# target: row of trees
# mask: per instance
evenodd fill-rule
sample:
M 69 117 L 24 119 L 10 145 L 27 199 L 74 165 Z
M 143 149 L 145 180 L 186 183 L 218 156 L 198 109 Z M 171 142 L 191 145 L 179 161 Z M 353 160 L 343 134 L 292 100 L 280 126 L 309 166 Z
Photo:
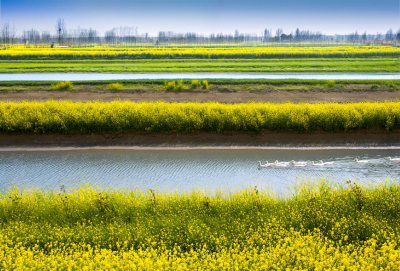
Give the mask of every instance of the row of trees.
M 146 33 L 142 34 L 139 33 L 137 27 L 126 27 L 114 28 L 105 32 L 102 37 L 98 31 L 91 28 L 89 29 L 80 28 L 71 30 L 67 30 L 67 26 L 63 19 L 59 19 L 56 24 L 54 32 L 44 31 L 40 32 L 34 29 L 22 31 L 22 35 L 17 36 L 15 27 L 7 23 L 3 24 L 0 29 L 0 39 L 1 44 L 6 46 L 16 44 L 37 45 L 41 44 L 46 45 L 51 44 L 59 46 L 66 46 L 77 45 L 84 46 L 96 44 L 121 45 L 135 45 L 154 44 L 156 45 L 168 43 L 195 44 L 251 43 L 282 42 L 342 42 L 365 43 L 369 41 L 375 41 L 400 42 L 400 29 L 395 33 L 391 28 L 384 34 L 380 33 L 370 34 L 366 32 L 359 34 L 357 31 L 346 35 L 326 35 L 318 31 L 302 30 L 298 28 L 293 32 L 289 33 L 285 33 L 282 28 L 278 28 L 275 33 L 270 29 L 266 29 L 261 33 L 242 33 L 237 30 L 232 34 L 216 33 L 209 35 L 203 35 L 192 32 L 188 33 L 177 33 L 160 31 L 157 36 L 151 36 Z

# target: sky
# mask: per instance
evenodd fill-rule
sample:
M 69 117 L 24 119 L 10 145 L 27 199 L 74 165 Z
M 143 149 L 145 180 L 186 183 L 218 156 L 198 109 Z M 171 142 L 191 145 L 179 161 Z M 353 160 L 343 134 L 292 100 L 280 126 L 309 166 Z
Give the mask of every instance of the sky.
M 204 34 L 217 33 L 232 33 L 237 29 L 243 33 L 260 33 L 266 28 L 271 29 L 274 34 L 277 28 L 282 28 L 285 33 L 289 33 L 297 28 L 318 31 L 328 34 L 346 34 L 357 31 L 361 34 L 365 31 L 372 34 L 379 32 L 384 33 L 391 27 L 395 32 L 400 28 L 400 0 L 252 0 L 0 0 L 1 6 L 1 23 L 8 22 L 16 27 L 18 33 L 33 28 L 40 31 L 46 30 L 54 33 L 57 18 L 63 18 L 68 29 L 85 28 L 93 28 L 102 33 L 115 27 L 124 26 L 133 26 L 138 28 L 139 33 L 148 33 L 155 36 L 159 31 L 188 32 L 195 32 Z

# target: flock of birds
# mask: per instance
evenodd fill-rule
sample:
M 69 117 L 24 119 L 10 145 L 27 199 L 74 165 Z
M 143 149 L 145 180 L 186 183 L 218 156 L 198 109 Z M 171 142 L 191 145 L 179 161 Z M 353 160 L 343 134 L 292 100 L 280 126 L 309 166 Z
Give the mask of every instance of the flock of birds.
M 258 163 L 259 163 L 259 168 L 274 167 L 285 167 L 289 166 L 300 167 L 306 167 L 308 164 L 308 162 L 303 162 L 301 161 L 297 162 L 293 160 L 289 162 L 280 162 L 277 160 L 272 163 L 270 163 L 267 161 L 265 161 L 265 164 L 262 164 L 260 160 Z M 322 166 L 334 164 L 334 162 L 324 162 L 320 159 L 317 164 L 313 161 L 310 162 L 312 166 Z M 358 160 L 358 157 L 353 160 L 357 163 L 368 163 L 371 161 L 369 160 Z M 400 163 L 400 158 L 396 158 L 386 157 L 389 161 L 394 161 L 398 163 Z

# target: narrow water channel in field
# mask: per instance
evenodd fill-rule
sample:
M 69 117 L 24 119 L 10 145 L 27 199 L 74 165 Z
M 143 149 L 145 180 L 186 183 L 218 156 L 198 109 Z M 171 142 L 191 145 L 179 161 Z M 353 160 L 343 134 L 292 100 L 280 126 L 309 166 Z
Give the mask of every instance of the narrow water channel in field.
M 84 149 L 86 150 L 32 151 L 0 151 L 0 189 L 7 189 L 14 186 L 25 188 L 37 187 L 51 189 L 58 189 L 62 185 L 71 188 L 84 184 L 97 185 L 103 187 L 135 189 L 143 190 L 150 188 L 166 191 L 176 190 L 180 191 L 198 189 L 212 191 L 219 189 L 227 189 L 231 190 L 247 187 L 269 187 L 278 192 L 285 192 L 292 181 L 305 179 L 314 180 L 321 178 L 333 179 L 340 184 L 344 184 L 349 180 L 356 181 L 362 183 L 370 182 L 374 183 L 381 182 L 387 179 L 399 181 L 400 171 L 400 164 L 384 158 L 388 156 L 400 157 L 400 149 L 326 149 L 320 150 L 288 149 L 221 149 L 217 150 L 207 149 L 164 150 L 134 150 Z M 288 161 L 292 160 L 309 162 L 305 168 L 289 166 L 285 167 L 258 168 L 258 161 Z M 312 160 L 316 161 L 335 162 L 329 165 L 316 167 L 309 164 Z M 355 163 L 354 158 L 371 160 L 367 163 Z
M 369 79 L 378 79 L 389 80 L 400 79 L 400 73 L 11 73 L 7 74 L 3 72 L 0 76 L 0 81 L 76 81 L 107 80 L 148 80 L 159 79 L 164 80 L 187 79 L 307 79 L 324 80 L 331 79 L 335 80 L 344 79 L 350 80 L 355 79 L 360 79 L 364 80 Z

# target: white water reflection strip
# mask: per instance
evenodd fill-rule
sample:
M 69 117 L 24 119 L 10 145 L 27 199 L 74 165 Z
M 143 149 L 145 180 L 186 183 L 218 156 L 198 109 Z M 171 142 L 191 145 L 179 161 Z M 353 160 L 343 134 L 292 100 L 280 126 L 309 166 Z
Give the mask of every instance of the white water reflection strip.
M 154 80 L 159 79 L 163 80 L 184 79 L 300 79 L 323 80 L 327 80 L 331 79 L 336 80 L 344 79 L 351 80 L 355 79 L 368 80 L 389 80 L 400 79 L 400 73 L 118 73 L 36 73 L 13 73 L 11 74 L 0 74 L 0 81 L 64 81 L 68 80 L 73 81 L 111 80 Z

